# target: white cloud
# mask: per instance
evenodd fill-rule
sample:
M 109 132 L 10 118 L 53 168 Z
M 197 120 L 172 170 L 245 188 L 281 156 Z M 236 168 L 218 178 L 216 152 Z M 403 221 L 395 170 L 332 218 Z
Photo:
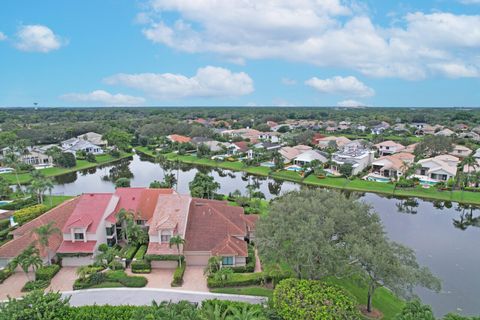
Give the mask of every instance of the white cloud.
M 339 101 L 337 104 L 337 106 L 344 107 L 355 107 L 366 106 L 366 104 L 362 102 L 360 102 L 355 100 L 347 99 L 348 100 Z
M 469 5 L 470 4 L 480 4 L 480 0 L 460 0 L 461 3 Z
M 17 33 L 17 41 L 15 44 L 16 48 L 23 51 L 32 52 L 39 52 L 46 53 L 55 50 L 59 49 L 65 42 L 49 28 L 45 26 L 41 25 L 26 25 L 21 27 Z
M 112 94 L 106 91 L 102 90 L 96 90 L 89 93 L 71 93 L 61 96 L 61 99 L 71 102 L 96 103 L 100 103 L 106 105 L 124 106 L 133 105 L 139 105 L 145 102 L 145 98 L 121 94 Z
M 468 66 L 462 63 L 447 63 L 445 64 L 437 64 L 429 66 L 434 70 L 437 70 L 439 73 L 451 78 L 474 77 L 480 77 L 480 69 L 475 66 Z
M 216 53 L 228 61 L 242 61 L 248 59 L 262 59 L 271 58 L 305 62 L 322 67 L 339 67 L 354 70 L 369 76 L 380 77 L 395 77 L 414 80 L 437 74 L 438 70 L 429 66 L 440 64 L 451 64 L 458 61 L 479 68 L 480 32 L 480 15 L 458 15 L 440 12 L 428 14 L 420 12 L 410 13 L 388 27 L 376 26 L 367 15 L 368 11 L 359 9 L 353 0 L 351 7 L 344 6 L 340 0 L 318 1 L 314 0 L 240 1 L 222 1 L 208 0 L 196 1 L 152 0 L 149 8 L 145 13 L 150 20 L 146 22 L 143 32 L 147 39 L 181 51 L 193 53 L 204 52 Z M 180 17 L 174 21 L 162 20 L 165 12 L 174 12 Z
M 105 83 L 112 85 L 120 85 L 141 90 L 149 95 L 159 99 L 170 99 L 200 97 L 206 98 L 211 97 L 226 97 L 247 95 L 254 91 L 253 82 L 249 75 L 243 72 L 234 73 L 227 69 L 211 66 L 207 66 L 203 68 L 199 68 L 194 76 L 188 77 L 184 75 L 167 73 L 159 74 L 152 73 L 130 74 L 117 74 L 104 79 Z
M 297 82 L 296 80 L 285 77 L 284 76 L 281 80 L 282 84 L 289 86 L 295 85 Z
M 0 32 L 0 41 L 3 41 L 7 39 L 7 36 L 2 32 Z
M 371 88 L 367 86 L 363 83 L 353 76 L 349 76 L 345 77 L 335 76 L 335 77 L 324 79 L 320 79 L 316 77 L 311 78 L 305 81 L 305 84 L 313 88 L 322 93 L 331 94 L 337 94 L 346 96 L 369 97 L 375 95 L 375 91 Z

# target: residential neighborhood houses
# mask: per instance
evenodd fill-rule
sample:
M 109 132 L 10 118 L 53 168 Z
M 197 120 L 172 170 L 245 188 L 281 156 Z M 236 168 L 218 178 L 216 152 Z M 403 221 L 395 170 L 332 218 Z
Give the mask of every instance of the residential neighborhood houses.
M 222 265 L 235 266 L 245 266 L 248 254 L 247 249 L 248 240 L 254 237 L 256 216 L 246 216 L 241 207 L 232 207 L 223 201 L 193 198 L 189 196 L 177 194 L 173 189 L 117 188 L 114 193 L 93 193 L 85 194 L 68 201 L 20 227 L 13 232 L 13 239 L 0 247 L 0 266 L 5 266 L 22 251 L 32 244 L 41 250 L 42 259 L 47 260 L 47 250 L 62 257 L 62 266 L 86 266 L 94 263 L 96 256 L 100 253 L 99 248 L 102 243 L 111 246 L 128 241 L 122 237 L 121 229 L 126 227 L 119 219 L 119 214 L 123 209 L 135 214 L 135 222 L 147 231 L 149 237 L 147 255 L 153 256 L 184 255 L 187 265 L 198 266 L 206 266 L 212 256 L 221 257 Z M 44 250 L 32 236 L 32 232 L 37 226 L 53 223 L 61 232 L 50 236 L 48 249 Z M 176 268 L 175 258 L 152 261 L 152 268 Z M 177 236 L 187 240 L 178 250 L 170 246 L 170 238 Z

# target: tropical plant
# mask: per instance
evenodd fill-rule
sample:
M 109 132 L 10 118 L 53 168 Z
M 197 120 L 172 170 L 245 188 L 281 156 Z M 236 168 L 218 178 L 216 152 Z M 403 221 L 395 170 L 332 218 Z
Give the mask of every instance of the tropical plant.
M 55 222 L 52 221 L 33 230 L 33 231 L 37 236 L 39 245 L 46 251 L 48 260 L 48 265 L 52 264 L 51 263 L 51 261 L 50 254 L 51 254 L 49 246 L 49 240 L 52 235 L 57 234 L 61 234 L 61 231 L 55 226 Z
M 203 173 L 197 172 L 193 180 L 189 184 L 190 192 L 193 197 L 201 198 L 205 198 L 212 199 L 216 191 L 220 188 L 220 184 L 215 181 L 213 177 Z
M 41 267 L 43 263 L 38 249 L 31 245 L 25 249 L 22 253 L 13 259 L 12 263 L 15 267 L 19 265 L 26 275 L 28 280 L 30 280 L 29 273 L 30 269 L 32 269 L 35 278 L 35 273 L 37 269 Z
M 169 241 L 169 247 L 176 246 L 178 255 L 178 263 L 180 267 L 182 265 L 182 261 L 180 253 L 180 246 L 186 245 L 185 244 L 185 239 L 183 239 L 180 235 L 176 235 L 172 237 L 171 237 Z
M 213 278 L 217 281 L 218 281 L 224 286 L 226 282 L 234 272 L 231 268 L 221 267 L 215 274 L 214 272 Z
M 122 178 L 117 179 L 115 182 L 115 187 L 118 188 L 125 188 L 130 187 L 130 179 L 122 177 Z
M 435 320 L 431 307 L 427 305 L 423 305 L 419 300 L 414 300 L 406 303 L 406 304 L 400 313 L 395 316 L 394 320 Z
M 95 258 L 96 265 L 100 265 L 104 267 L 108 267 L 113 260 L 118 256 L 119 256 L 120 252 L 117 248 L 113 247 L 107 247 L 106 250 L 100 252 Z M 112 267 L 113 265 L 113 270 L 115 270 L 115 264 L 111 264 Z

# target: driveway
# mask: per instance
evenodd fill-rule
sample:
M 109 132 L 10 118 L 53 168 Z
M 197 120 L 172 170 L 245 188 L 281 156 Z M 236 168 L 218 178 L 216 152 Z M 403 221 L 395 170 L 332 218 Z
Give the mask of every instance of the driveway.
M 204 267 L 198 266 L 187 266 L 184 275 L 182 287 L 179 287 L 175 289 L 182 290 L 207 292 L 210 292 L 207 286 L 207 282 L 206 278 L 204 274 Z
M 3 282 L 0 286 L 0 301 L 7 300 L 9 296 L 13 298 L 22 296 L 24 293 L 20 292 L 22 288 L 28 280 L 24 272 L 17 271 Z M 33 279 L 33 273 L 29 277 Z
M 154 288 L 167 289 L 171 288 L 170 283 L 172 282 L 174 269 L 152 269 L 150 274 L 137 274 L 131 273 L 130 269 L 127 269 L 126 271 L 128 275 L 138 276 L 142 276 L 147 278 L 148 282 L 145 288 Z
M 59 271 L 54 277 L 51 281 L 50 286 L 45 291 L 69 291 L 73 290 L 73 285 L 75 280 L 78 276 L 76 274 L 76 267 L 62 267 Z

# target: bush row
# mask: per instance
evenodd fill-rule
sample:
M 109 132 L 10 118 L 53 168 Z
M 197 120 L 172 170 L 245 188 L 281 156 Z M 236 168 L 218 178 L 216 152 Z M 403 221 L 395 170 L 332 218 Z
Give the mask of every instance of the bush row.
M 132 260 L 136 253 L 138 248 L 137 246 L 129 245 L 125 247 L 124 248 L 121 253 L 121 256 L 126 259 L 128 260 Z
M 1 219 L 0 222 L 0 230 L 4 230 L 9 228 L 10 226 L 10 220 L 8 219 Z
M 14 213 L 14 218 L 15 222 L 21 225 L 22 225 L 34 219 L 47 211 L 47 207 L 45 205 L 41 204 L 40 205 L 36 205 L 18 210 Z
M 235 273 L 230 275 L 227 279 L 222 282 L 216 279 L 212 276 L 207 279 L 207 284 L 209 288 L 227 287 L 242 286 L 255 285 L 259 285 L 270 280 L 266 274 L 262 272 L 258 273 Z
M 137 251 L 134 257 L 134 259 L 138 260 L 142 260 L 144 257 L 148 247 L 145 243 L 144 245 L 141 245 Z
M 117 271 L 110 270 L 110 271 L 94 273 L 87 277 L 83 279 L 77 279 L 74 283 L 73 289 L 76 290 L 85 289 L 95 287 L 118 287 L 122 286 L 127 287 L 145 287 L 148 282 L 146 278 L 141 276 L 129 276 L 122 270 L 115 270 Z
M 183 283 L 183 278 L 186 267 L 186 263 L 182 263 L 181 265 L 176 268 L 174 273 L 173 275 L 173 279 L 171 283 L 171 286 L 174 287 L 178 287 L 182 285 Z
M 30 281 L 26 282 L 24 286 L 22 287 L 21 291 L 24 292 L 29 292 L 35 290 L 43 289 L 47 288 L 50 284 L 50 280 L 40 280 L 36 279 L 38 280 Z
M 19 210 L 33 205 L 36 204 L 36 200 L 32 197 L 29 197 L 29 198 L 13 201 L 13 202 L 0 205 L 0 209 L 5 210 Z
M 53 264 L 49 266 L 43 266 L 39 268 L 36 272 L 36 280 L 49 281 L 57 274 L 60 269 L 60 265 Z
M 131 269 L 132 273 L 150 273 L 151 271 L 151 265 L 149 261 L 145 260 L 136 260 L 131 263 Z
M 145 255 L 145 259 L 148 261 L 177 261 L 179 260 L 179 256 L 177 255 Z M 185 259 L 183 255 L 181 255 L 180 258 L 183 263 Z

